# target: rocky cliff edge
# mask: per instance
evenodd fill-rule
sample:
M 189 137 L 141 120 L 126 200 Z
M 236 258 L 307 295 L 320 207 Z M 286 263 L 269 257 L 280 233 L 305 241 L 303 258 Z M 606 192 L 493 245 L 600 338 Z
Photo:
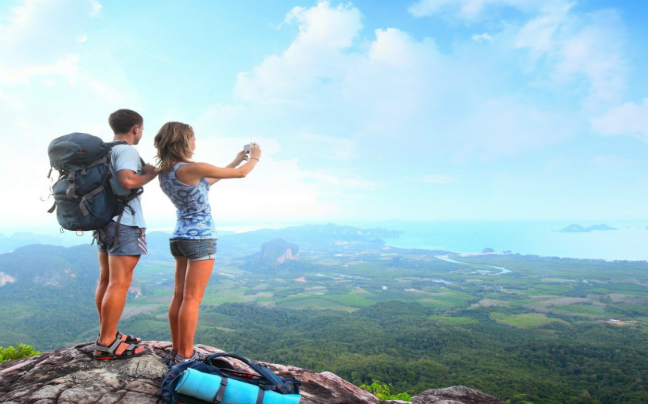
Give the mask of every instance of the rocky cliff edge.
M 159 395 L 160 384 L 168 369 L 162 360 L 170 349 L 170 342 L 142 342 L 150 352 L 140 357 L 125 360 L 107 361 L 96 361 L 92 359 L 93 343 L 85 343 L 69 348 L 47 352 L 37 356 L 0 364 L 0 403 L 61 404 L 109 403 L 130 404 L 164 404 Z M 405 404 L 397 400 L 384 401 L 329 372 L 316 373 L 292 366 L 264 363 L 273 371 L 283 377 L 294 377 L 302 382 L 302 398 L 300 404 Z M 444 389 L 428 390 L 412 398 L 414 404 L 506 404 L 491 396 L 463 386 L 456 386 Z M 198 345 L 197 350 L 207 353 L 224 352 L 213 347 Z M 245 365 L 235 362 L 235 366 L 245 369 Z

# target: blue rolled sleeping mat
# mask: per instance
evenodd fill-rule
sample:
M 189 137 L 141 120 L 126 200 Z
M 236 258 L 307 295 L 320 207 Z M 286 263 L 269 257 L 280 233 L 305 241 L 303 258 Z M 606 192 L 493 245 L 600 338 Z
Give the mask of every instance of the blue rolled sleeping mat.
M 217 394 L 221 396 L 220 401 L 221 404 L 298 404 L 301 397 L 299 394 L 282 394 L 272 391 L 267 391 L 260 388 L 256 385 L 213 374 L 204 373 L 192 368 L 187 368 L 181 375 L 176 387 L 176 392 L 187 396 L 194 397 L 209 402 L 218 402 Z M 258 401 L 260 393 L 262 396 L 262 401 Z

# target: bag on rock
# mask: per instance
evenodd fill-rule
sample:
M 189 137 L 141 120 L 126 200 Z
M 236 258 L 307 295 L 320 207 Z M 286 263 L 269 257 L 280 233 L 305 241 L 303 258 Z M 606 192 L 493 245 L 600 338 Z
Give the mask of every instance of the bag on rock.
M 280 378 L 268 369 L 257 362 L 235 354 L 224 353 L 210 355 L 202 362 L 193 361 L 180 363 L 172 367 L 164 378 L 161 389 L 161 394 L 164 400 L 171 404 L 204 404 L 208 403 L 225 404 L 298 404 L 300 400 L 299 389 L 301 382 L 293 378 Z M 224 363 L 217 358 L 231 357 L 241 361 L 253 369 L 254 373 L 250 373 L 218 365 Z

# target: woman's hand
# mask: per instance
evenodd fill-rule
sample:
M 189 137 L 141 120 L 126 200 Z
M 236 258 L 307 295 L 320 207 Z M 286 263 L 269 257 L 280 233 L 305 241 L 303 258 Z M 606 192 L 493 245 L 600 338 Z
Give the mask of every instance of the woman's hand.
M 247 161 L 248 159 L 248 154 L 249 152 L 245 150 L 241 150 L 237 155 L 230 165 L 226 167 L 234 168 L 241 164 L 243 161 Z
M 214 184 L 223 178 L 243 178 L 254 168 L 261 155 L 261 150 L 259 145 L 254 142 L 250 144 L 250 151 L 244 150 L 239 152 L 233 162 L 228 165 L 223 169 L 203 163 L 196 163 L 188 164 L 182 167 L 186 173 L 188 167 L 192 172 L 196 171 L 198 177 L 196 181 L 201 177 L 205 177 L 212 186 Z M 246 165 L 237 168 L 240 163 L 254 158 L 254 164 Z M 239 170 L 234 172 L 227 172 L 232 169 Z M 196 184 L 187 182 L 189 184 L 194 185 Z
M 250 144 L 250 154 L 249 158 L 252 159 L 256 159 L 258 162 L 261 155 L 261 151 L 260 144 L 259 146 L 258 144 L 254 142 Z

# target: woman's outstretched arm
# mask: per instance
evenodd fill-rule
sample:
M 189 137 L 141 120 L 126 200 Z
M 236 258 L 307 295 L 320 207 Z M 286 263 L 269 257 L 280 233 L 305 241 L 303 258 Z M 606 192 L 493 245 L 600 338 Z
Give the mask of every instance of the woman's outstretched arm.
M 250 150 L 249 161 L 239 167 L 232 168 L 230 167 L 221 168 L 207 163 L 192 163 L 184 165 L 176 171 L 176 177 L 182 182 L 191 185 L 197 185 L 201 178 L 207 178 L 210 183 L 213 183 L 217 180 L 231 178 L 244 178 L 255 167 L 259 160 L 262 151 L 258 145 L 252 144 Z
M 248 161 L 248 151 L 243 150 L 238 153 L 236 157 L 231 163 L 224 167 L 225 168 L 236 168 L 244 161 Z M 218 178 L 206 177 L 206 180 L 212 185 L 219 181 L 222 178 Z

